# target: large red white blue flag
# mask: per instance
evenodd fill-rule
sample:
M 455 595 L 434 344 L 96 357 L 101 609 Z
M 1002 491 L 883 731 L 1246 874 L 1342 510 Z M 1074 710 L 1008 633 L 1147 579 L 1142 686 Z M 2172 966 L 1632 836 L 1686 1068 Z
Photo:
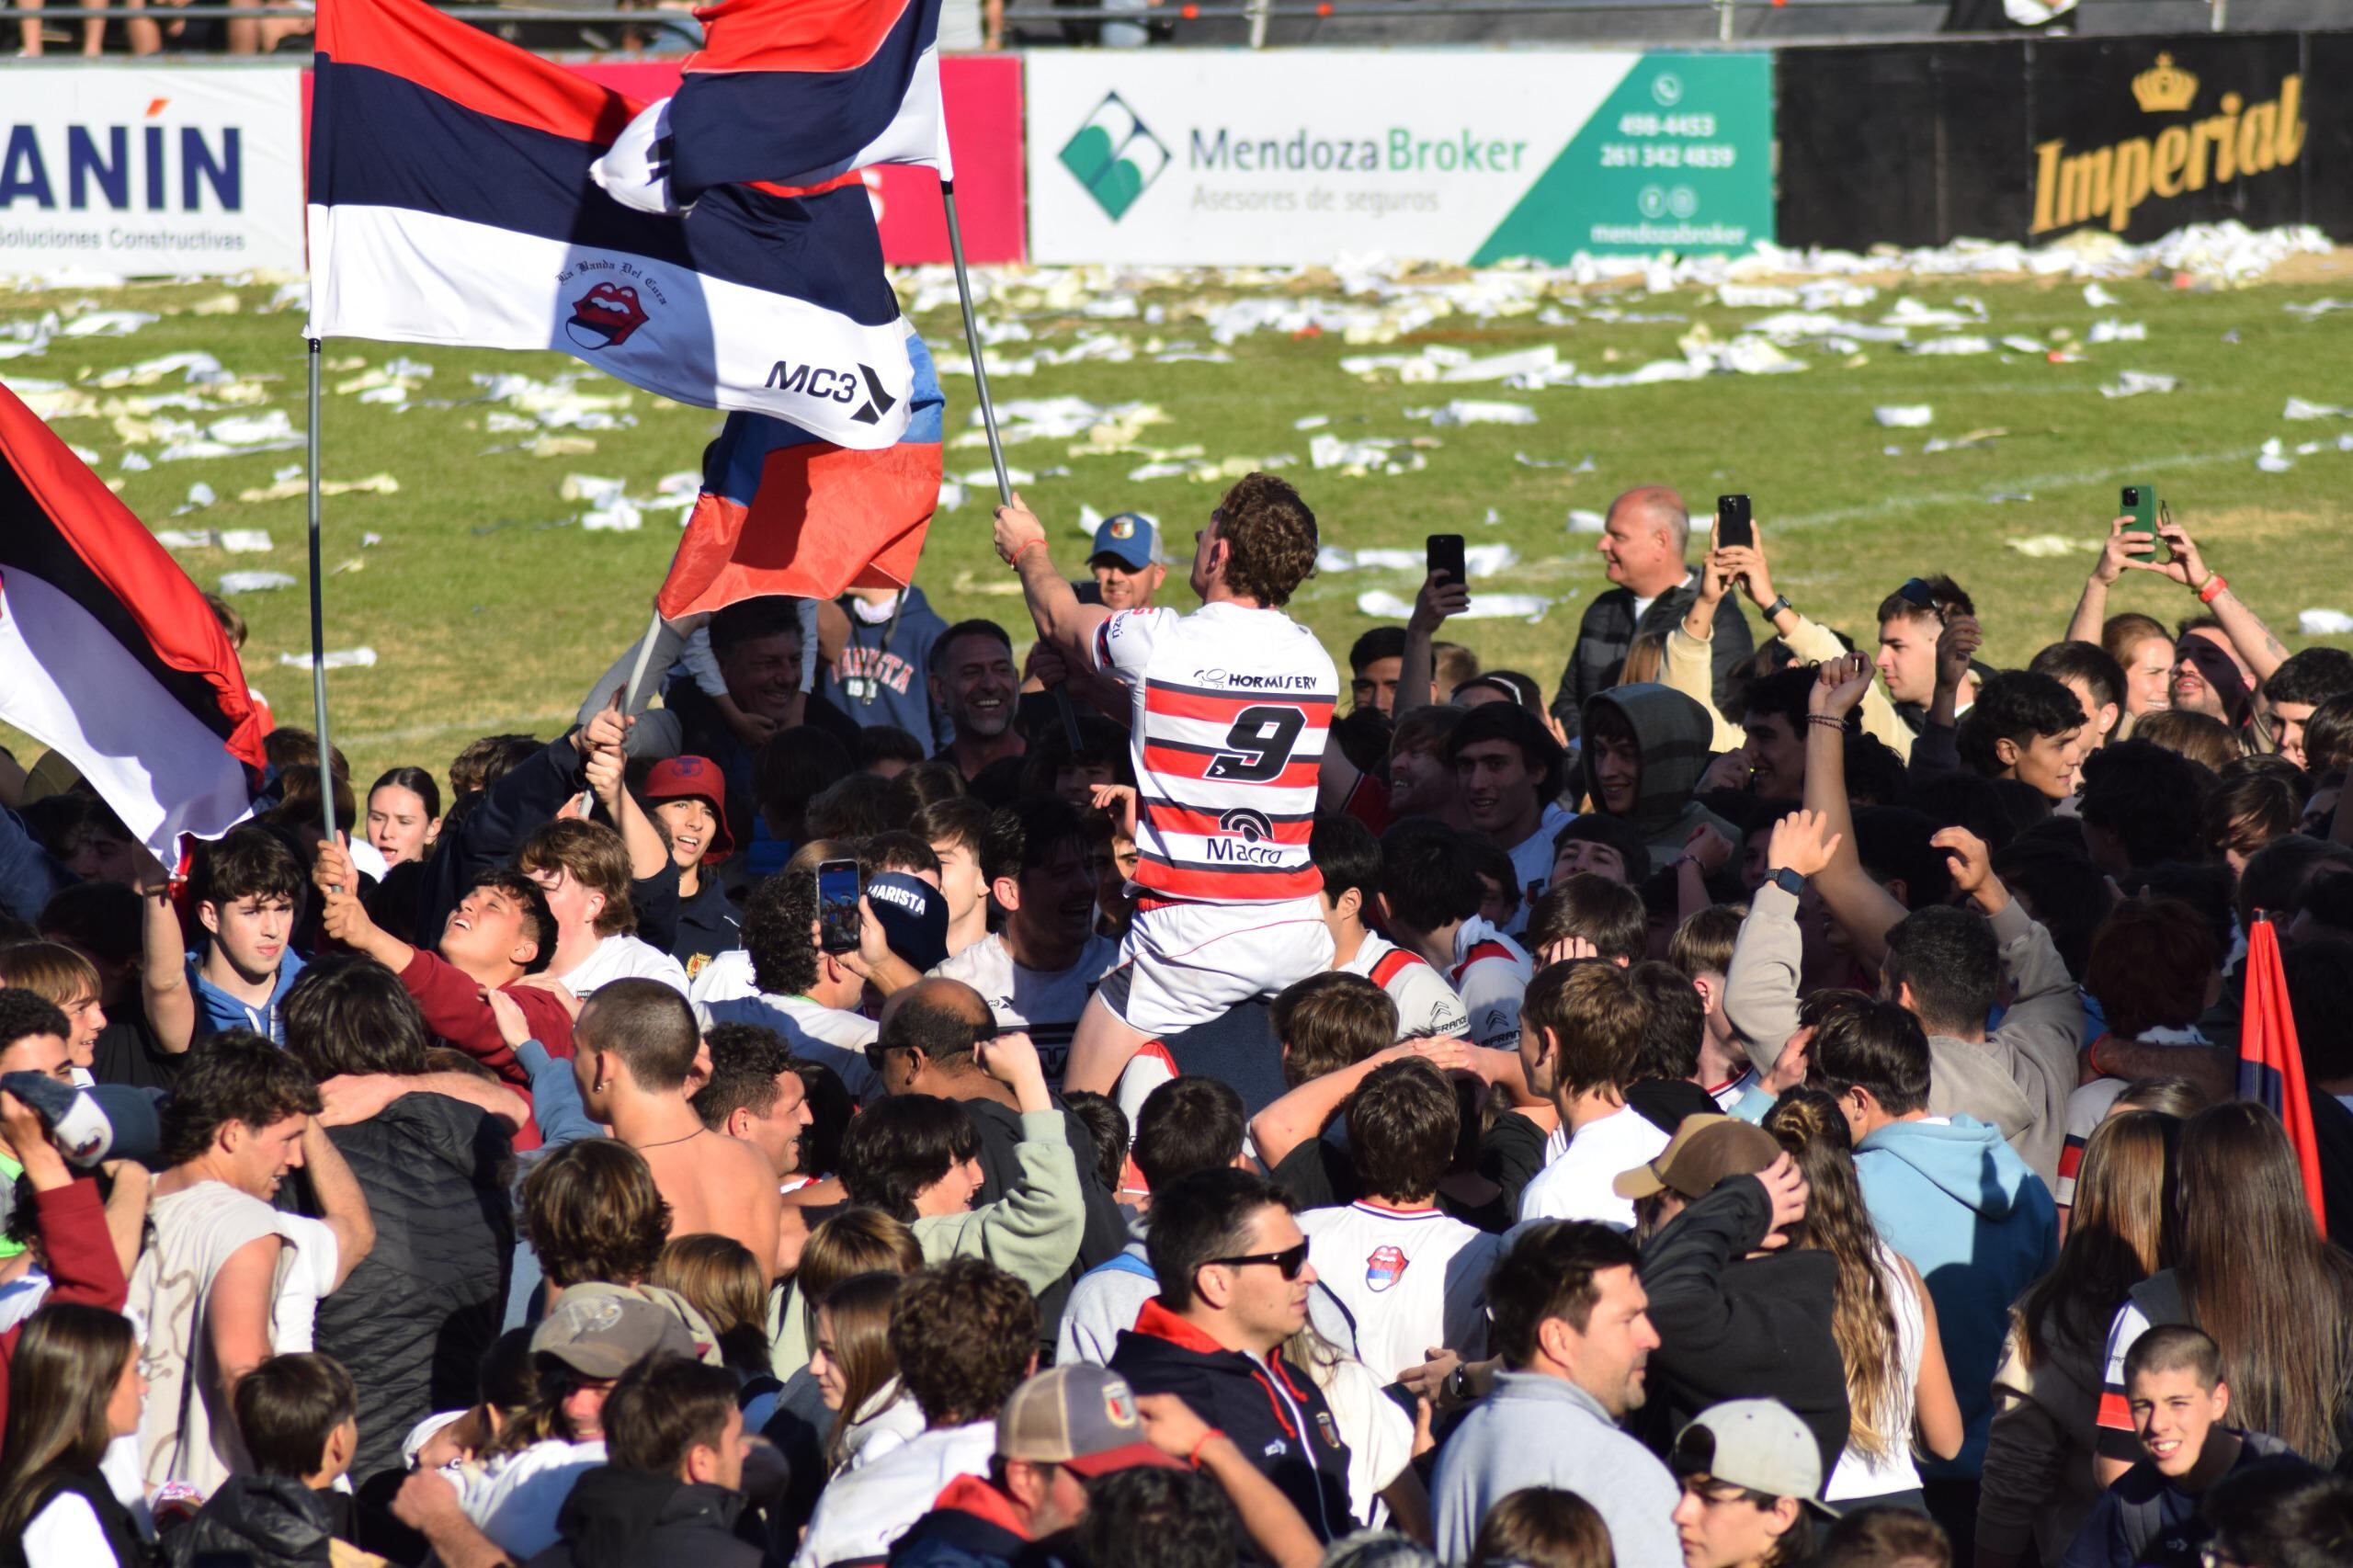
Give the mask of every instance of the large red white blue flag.
M 933 165 L 944 179 L 953 178 L 941 104 L 937 40 L 940 0 L 722 0 L 694 12 L 705 29 L 705 48 L 687 60 L 676 93 L 642 111 L 593 171 L 608 194 L 641 211 L 675 213 L 690 208 L 715 186 L 770 180 L 796 187 L 822 184 L 870 165 L 894 163 Z
M 65 756 L 134 835 L 168 866 L 177 863 L 179 836 L 216 837 L 246 817 L 266 762 L 262 742 L 271 726 L 267 710 L 251 698 L 236 654 L 202 593 L 147 528 L 23 402 L 0 385 L 0 719 Z
M 656 603 L 666 620 L 711 610 L 762 594 L 832 598 L 851 586 L 904 586 L 913 579 L 941 482 L 944 427 L 942 395 L 927 349 L 910 325 L 906 338 L 915 377 L 907 432 L 892 448 L 855 451 L 822 441 L 802 428 L 754 415 L 733 415 L 705 453 L 703 487 Z
M 905 434 L 913 372 L 869 197 L 854 174 L 817 189 L 738 184 L 710 190 L 683 217 L 631 210 L 599 189 L 589 170 L 644 106 L 413 0 L 336 0 L 319 14 L 310 164 L 311 335 L 566 352 L 624 381 L 678 402 L 778 417 L 844 448 L 887 449 Z

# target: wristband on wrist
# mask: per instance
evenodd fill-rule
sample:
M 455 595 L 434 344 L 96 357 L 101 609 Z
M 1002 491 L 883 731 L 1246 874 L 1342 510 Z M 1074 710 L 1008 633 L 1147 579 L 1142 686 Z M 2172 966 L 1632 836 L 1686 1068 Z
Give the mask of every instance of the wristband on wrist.
M 1042 548 L 1047 541 L 1041 535 L 1026 542 L 1018 548 L 1008 561 L 1008 564 L 1017 570 L 1022 555 L 1033 548 Z
M 1794 608 L 1785 594 L 1779 594 L 1771 603 L 1764 608 L 1762 614 L 1768 622 L 1776 620 L 1779 615 L 1786 610 L 1795 614 Z
M 1196 1470 L 1200 1469 L 1200 1453 L 1210 1441 L 1224 1437 L 1222 1431 L 1213 1427 L 1206 1430 L 1197 1440 L 1186 1457 L 1186 1462 L 1189 1468 Z
M 2199 589 L 2197 597 L 2202 604 L 2211 604 L 2223 593 L 2229 591 L 2229 582 L 2218 573 L 2210 574 L 2208 580 Z
M 1806 717 L 1809 724 L 1817 724 L 1844 731 L 1846 725 L 1846 720 L 1844 715 L 1824 713 L 1820 714 L 1809 713 Z

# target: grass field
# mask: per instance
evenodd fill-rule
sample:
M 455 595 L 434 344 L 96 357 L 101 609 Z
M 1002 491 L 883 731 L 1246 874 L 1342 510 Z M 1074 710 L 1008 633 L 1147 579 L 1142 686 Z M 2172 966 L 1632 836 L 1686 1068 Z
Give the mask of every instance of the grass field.
M 1792 345 L 1802 374 L 1733 374 L 1603 390 L 1423 384 L 1349 374 L 1342 360 L 1438 347 L 1483 356 L 1550 345 L 1584 372 L 1608 374 L 1681 356 L 1677 341 L 1700 326 L 1721 346 L 1772 311 L 1723 305 L 1714 290 L 1566 290 L 1492 320 L 1453 310 L 1381 344 L 1267 329 L 1233 338 L 1218 361 L 1158 357 L 1218 352 L 1201 310 L 1238 301 L 1349 302 L 1336 279 L 1009 280 L 985 311 L 990 326 L 1027 329 L 991 353 L 1038 367 L 995 381 L 998 397 L 1152 404 L 1165 422 L 1015 444 L 1007 455 L 1074 573 L 1080 506 L 1153 512 L 1181 548 L 1223 484 L 1208 471 L 1287 456 L 1332 545 L 1411 549 L 1435 530 L 1512 547 L 1517 563 L 1473 586 L 1551 600 L 1540 620 L 1469 619 L 1449 629 L 1487 661 L 1555 682 L 1584 607 L 1605 585 L 1588 536 L 1566 522 L 1636 483 L 1671 483 L 1702 511 L 1719 491 L 1750 492 L 1782 587 L 1802 608 L 1868 642 L 1875 603 L 1907 574 L 1949 570 L 1976 595 L 1995 661 L 2018 661 L 2060 632 L 2122 481 L 2152 479 L 2236 586 L 2295 647 L 2300 609 L 2353 609 L 2353 454 L 2336 444 L 2353 421 L 2283 421 L 2288 397 L 2353 406 L 2353 312 L 2291 311 L 2353 287 L 2353 259 L 2298 260 L 2295 280 L 2211 292 L 2144 278 L 2106 282 L 2118 303 L 2093 307 L 2077 281 L 1882 279 L 1870 302 L 1826 307 L 1849 323 L 1878 324 L 1905 298 L 1938 311 L 1982 301 L 1991 353 L 1909 352 L 1949 331 L 1913 329 L 1909 344 Z M 636 531 L 586 530 L 568 475 L 619 479 L 639 499 L 697 462 L 719 419 L 587 373 L 570 358 L 331 342 L 323 472 L 330 483 L 392 475 L 397 493 L 335 495 L 325 505 L 329 648 L 372 647 L 378 664 L 330 676 L 335 736 L 362 778 L 398 760 L 441 769 L 468 737 L 497 729 L 553 732 L 605 663 L 637 633 L 677 538 L 676 508 L 648 509 Z M 176 551 L 206 588 L 233 570 L 285 573 L 297 585 L 243 595 L 248 673 L 286 723 L 310 722 L 309 676 L 279 659 L 307 647 L 301 495 L 241 500 L 302 461 L 300 448 L 122 467 L 129 451 L 149 460 L 224 417 L 284 412 L 298 433 L 305 424 L 301 310 L 267 311 L 273 289 L 209 284 L 0 295 L 0 344 L 49 312 L 138 311 L 160 317 L 124 336 L 54 337 L 42 353 L 0 361 L 0 380 L 28 392 L 153 528 L 264 530 L 268 551 Z M 988 486 L 967 376 L 949 375 L 949 473 L 977 481 L 935 521 L 920 581 L 944 616 L 989 615 L 1027 632 L 988 543 Z M 1369 589 L 1410 598 L 1419 573 L 1367 569 L 1320 574 L 1293 606 L 1338 654 L 1370 623 L 1357 601 Z M 1358 476 L 1309 464 L 1313 437 L 1418 438 L 1416 472 Z M 181 375 L 105 388 L 108 375 L 180 351 L 206 351 L 238 379 L 226 390 L 183 386 Z M 1525 403 L 1537 423 L 1439 426 L 1406 415 L 1459 398 Z M 2188 596 L 2152 577 L 2123 584 L 2112 606 L 2185 614 Z M 965 354 L 952 304 L 917 316 L 943 367 Z M 2127 369 L 2178 377 L 2177 391 L 2114 400 L 2098 392 Z M 477 372 L 571 388 L 491 401 Z M 1874 407 L 1930 404 L 1927 428 L 1881 428 Z M 362 395 L 402 358 L 432 366 L 371 403 Z M 2143 323 L 2145 339 L 2085 346 L 2096 322 Z M 2082 351 L 2080 363 L 1999 346 L 2005 336 Z M 2257 451 L 2276 436 L 2293 466 L 2262 472 Z M 1130 297 L 1143 309 L 1133 320 L 1081 313 Z M 2054 555 L 2011 547 L 2052 535 L 2081 548 Z M 1991 430 L 1978 444 L 1925 453 L 1924 445 Z M 216 503 L 175 517 L 200 482 Z M 198 408 L 153 406 L 177 393 L 199 394 Z M 1438 275 L 1431 297 L 1465 281 Z

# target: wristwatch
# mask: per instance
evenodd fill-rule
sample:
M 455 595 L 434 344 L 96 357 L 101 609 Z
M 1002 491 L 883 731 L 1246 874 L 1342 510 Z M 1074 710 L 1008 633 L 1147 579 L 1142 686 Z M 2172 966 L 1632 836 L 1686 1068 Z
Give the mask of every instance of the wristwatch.
M 1785 594 L 1779 594 L 1774 601 L 1764 608 L 1762 614 L 1768 623 L 1775 620 L 1782 611 L 1789 610 L 1794 613 L 1794 608 Z
M 1458 1403 L 1468 1402 L 1472 1396 L 1466 1373 L 1468 1369 L 1461 1363 L 1448 1374 L 1444 1383 L 1444 1398 L 1446 1403 Z
M 1794 897 L 1802 896 L 1805 886 L 1805 878 L 1792 869 L 1785 867 L 1771 870 L 1768 874 L 1768 881 Z

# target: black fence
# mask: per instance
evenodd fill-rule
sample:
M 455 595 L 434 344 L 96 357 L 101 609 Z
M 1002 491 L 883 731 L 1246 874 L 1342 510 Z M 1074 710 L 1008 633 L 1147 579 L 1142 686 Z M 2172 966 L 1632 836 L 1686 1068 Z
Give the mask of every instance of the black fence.
M 2254 228 L 2307 222 L 2337 237 L 2353 237 L 2353 110 L 2339 87 L 2353 66 L 2353 31 L 2090 39 L 1795 49 L 1778 57 L 1779 240 L 1790 245 L 1936 244 L 1964 237 L 2044 243 L 2088 226 L 2142 242 L 2191 222 L 2235 219 Z

